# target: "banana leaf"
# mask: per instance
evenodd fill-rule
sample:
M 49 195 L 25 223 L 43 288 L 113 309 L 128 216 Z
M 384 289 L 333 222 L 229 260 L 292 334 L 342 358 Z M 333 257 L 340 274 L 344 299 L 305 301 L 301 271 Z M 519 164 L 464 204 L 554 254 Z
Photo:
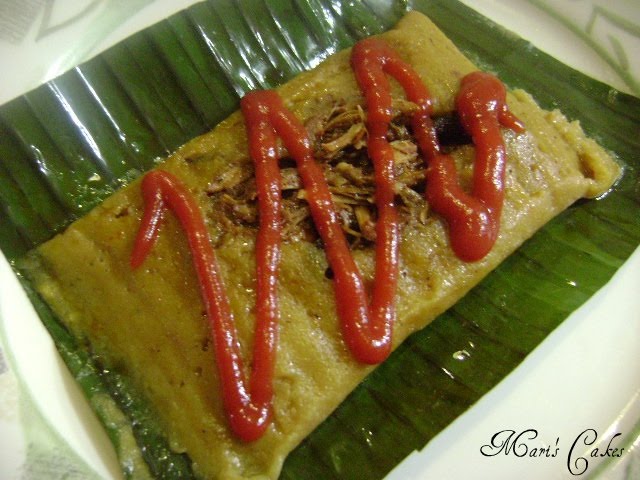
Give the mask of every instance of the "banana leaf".
M 482 67 L 497 73 L 508 85 L 529 90 L 544 108 L 560 107 L 568 117 L 580 120 L 585 130 L 626 165 L 624 177 L 604 199 L 575 204 L 537 234 L 453 308 L 420 333 L 413 335 L 379 368 L 287 459 L 281 478 L 380 479 L 412 451 L 420 448 L 510 373 L 563 320 L 607 282 L 640 243 L 640 135 L 640 102 L 565 66 L 456 1 L 440 0 L 343 2 L 338 0 L 211 0 L 193 6 L 133 36 L 60 77 L 0 107 L 0 249 L 15 267 L 22 254 L 43 242 L 192 137 L 205 132 L 237 108 L 240 96 L 252 89 L 273 87 L 363 37 L 389 29 L 410 7 L 424 12 L 469 56 Z M 150 473 L 159 478 L 193 478 L 189 457 L 172 452 L 141 397 L 123 378 L 83 350 L 22 277 L 24 286 L 72 374 L 76 377 L 122 458 L 133 454 L 122 450 L 122 434 L 132 434 Z M 475 347 L 472 357 L 463 362 L 456 361 L 451 354 L 470 341 Z M 136 476 L 131 463 L 122 459 L 125 475 Z

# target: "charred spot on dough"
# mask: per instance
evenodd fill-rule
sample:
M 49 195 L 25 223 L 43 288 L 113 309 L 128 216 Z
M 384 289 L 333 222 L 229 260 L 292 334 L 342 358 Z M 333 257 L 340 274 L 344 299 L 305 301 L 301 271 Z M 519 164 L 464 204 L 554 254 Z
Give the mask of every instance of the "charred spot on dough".
M 114 215 L 114 218 L 118 219 L 121 218 L 128 216 L 130 213 L 130 205 L 126 205 L 124 206 L 123 206 L 118 209 L 117 210 Z

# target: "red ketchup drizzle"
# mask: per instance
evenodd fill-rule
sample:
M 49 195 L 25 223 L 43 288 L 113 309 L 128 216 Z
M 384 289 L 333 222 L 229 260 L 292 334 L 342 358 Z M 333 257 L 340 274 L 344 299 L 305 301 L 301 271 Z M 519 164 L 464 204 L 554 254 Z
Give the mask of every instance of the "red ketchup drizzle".
M 464 191 L 458 183 L 456 167 L 452 158 L 430 144 L 419 144 L 423 154 L 427 157 L 426 184 L 426 197 L 432 208 L 447 220 L 452 249 L 463 261 L 476 261 L 482 259 L 492 248 L 497 238 L 504 197 L 504 185 L 506 165 L 506 151 L 500 129 L 501 125 L 518 132 L 523 130 L 523 124 L 507 110 L 505 86 L 492 75 L 482 72 L 473 72 L 463 78 L 456 104 L 462 125 L 471 134 L 476 150 L 472 190 L 471 194 Z
M 253 363 L 249 386 L 247 382 L 233 318 L 204 219 L 194 198 L 180 181 L 170 173 L 160 170 L 147 173 L 142 182 L 142 192 L 145 205 L 145 210 L 131 257 L 131 266 L 135 269 L 142 264 L 155 243 L 166 208 L 173 210 L 186 233 L 212 333 L 225 410 L 231 429 L 241 440 L 250 441 L 258 439 L 270 424 L 273 376 L 275 361 L 278 311 L 276 299 L 276 274 L 279 255 L 278 245 L 272 246 L 271 238 L 279 235 L 279 222 L 273 221 L 258 238 L 256 250 L 258 275 L 256 329 L 253 354 Z
M 186 233 L 211 328 L 226 414 L 232 431 L 245 442 L 261 438 L 270 422 L 279 314 L 277 290 L 277 280 L 281 251 L 281 226 L 282 220 L 281 181 L 277 153 L 277 137 L 281 138 L 296 165 L 306 192 L 312 218 L 324 244 L 328 262 L 332 270 L 337 309 L 345 342 L 358 362 L 373 364 L 383 361 L 390 354 L 398 271 L 399 226 L 395 204 L 395 180 L 393 150 L 386 138 L 392 115 L 391 90 L 386 74 L 394 77 L 406 92 L 407 98 L 417 106 L 412 118 L 412 127 L 421 151 L 428 161 L 426 197 L 434 210 L 444 216 L 449 224 L 452 248 L 461 259 L 468 261 L 478 260 L 488 253 L 496 239 L 504 194 L 505 148 L 500 132 L 501 125 L 520 132 L 524 126 L 507 110 L 504 86 L 493 76 L 476 71 L 463 79 L 457 105 L 462 124 L 471 135 L 477 151 L 472 194 L 466 194 L 458 184 L 456 168 L 451 157 L 442 153 L 431 120 L 432 106 L 428 90 L 415 71 L 380 39 L 365 39 L 353 47 L 351 61 L 357 81 L 365 96 L 367 104 L 368 151 L 374 166 L 378 218 L 376 223 L 375 280 L 370 302 L 358 268 L 350 252 L 322 170 L 315 161 L 310 140 L 301 122 L 287 109 L 275 91 L 252 91 L 241 100 L 241 108 L 246 120 L 250 154 L 254 162 L 260 222 L 256 243 L 256 327 L 251 375 L 247 382 L 233 318 L 204 219 L 195 200 L 182 183 L 170 173 L 160 170 L 150 172 L 141 180 L 145 210 L 131 257 L 131 267 L 141 266 L 156 241 L 166 208 L 173 210 Z
M 315 161 L 312 146 L 304 126 L 284 105 L 275 91 L 257 91 L 247 94 L 242 100 L 241 105 L 246 121 L 249 138 L 250 152 L 256 166 L 256 181 L 268 183 L 279 176 L 276 153 L 276 135 L 280 136 L 290 155 L 294 159 L 305 190 L 312 218 L 324 245 L 328 262 L 332 270 L 337 309 L 346 344 L 358 361 L 371 364 L 382 362 L 390 353 L 392 323 L 394 316 L 394 298 L 397 264 L 397 224 L 394 211 L 389 212 L 393 202 L 393 175 L 390 182 L 382 174 L 383 184 L 382 189 L 389 193 L 379 202 L 385 211 L 378 220 L 378 241 L 383 238 L 383 247 L 377 249 L 376 278 L 385 280 L 375 282 L 371 305 L 358 268 L 353 259 L 322 170 Z M 272 215 L 267 204 L 259 202 L 259 217 Z M 269 170 L 264 175 L 258 171 L 267 166 Z

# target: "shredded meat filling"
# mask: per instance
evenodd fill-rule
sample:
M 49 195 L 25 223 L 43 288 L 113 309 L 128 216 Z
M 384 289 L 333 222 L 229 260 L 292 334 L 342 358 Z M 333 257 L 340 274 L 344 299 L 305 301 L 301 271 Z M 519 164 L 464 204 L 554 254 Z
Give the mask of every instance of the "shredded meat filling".
M 326 114 L 309 119 L 305 126 L 314 143 L 315 158 L 322 166 L 345 232 L 352 247 L 365 246 L 375 241 L 376 211 L 374 197 L 375 190 L 373 170 L 367 151 L 366 113 L 358 103 L 335 102 Z M 393 119 L 389 130 L 388 139 L 394 151 L 396 182 L 397 204 L 402 222 L 427 222 L 427 205 L 424 199 L 424 164 L 409 128 L 411 112 L 417 107 L 407 100 L 394 100 L 393 105 Z M 253 172 L 235 166 L 227 171 L 209 185 L 207 192 L 213 202 L 212 215 L 225 226 L 256 228 L 258 224 L 257 201 Z M 285 242 L 303 239 L 315 241 L 318 237 L 313 226 L 306 200 L 306 193 L 302 185 L 293 161 L 286 157 L 286 150 L 285 155 L 280 161 L 282 180 L 284 218 L 283 233 Z

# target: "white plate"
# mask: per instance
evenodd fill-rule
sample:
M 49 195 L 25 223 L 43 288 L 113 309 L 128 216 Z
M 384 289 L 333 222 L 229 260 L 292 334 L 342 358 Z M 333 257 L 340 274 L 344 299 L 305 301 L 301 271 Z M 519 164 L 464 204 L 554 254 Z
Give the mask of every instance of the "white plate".
M 411 455 L 388 476 L 388 480 L 421 479 L 507 479 L 572 478 L 589 462 L 583 478 L 598 472 L 605 478 L 640 478 L 640 360 L 640 248 L 615 276 L 613 280 L 570 317 L 508 377 L 418 453 Z M 0 478 L 119 478 L 119 470 L 110 444 L 61 360 L 4 258 L 0 258 L 0 437 Z M 0 13 L 16 17 L 0 19 L 0 71 L 4 72 L 0 104 L 54 77 L 131 34 L 194 2 L 190 0 L 135 0 L 129 3 L 105 0 L 69 2 L 4 0 L 0 5 Z M 640 76 L 640 8 L 636 0 L 603 2 L 589 1 L 543 2 L 539 0 L 464 0 L 467 4 L 525 38 L 562 61 L 624 91 L 631 91 L 604 56 L 637 80 Z M 507 430 L 523 433 L 521 448 L 491 456 L 488 446 L 496 433 Z M 598 468 L 597 462 L 608 457 L 591 458 L 592 451 L 605 452 L 608 446 L 625 449 L 620 457 Z M 571 19 L 572 27 L 559 18 Z

